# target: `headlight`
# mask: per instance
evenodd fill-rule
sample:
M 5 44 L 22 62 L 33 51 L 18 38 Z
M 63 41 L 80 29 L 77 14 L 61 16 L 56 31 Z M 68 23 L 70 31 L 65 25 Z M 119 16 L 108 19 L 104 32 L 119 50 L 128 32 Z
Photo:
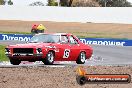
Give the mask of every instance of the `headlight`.
M 9 54 L 10 50 L 9 48 L 5 48 L 5 52 L 8 52 Z

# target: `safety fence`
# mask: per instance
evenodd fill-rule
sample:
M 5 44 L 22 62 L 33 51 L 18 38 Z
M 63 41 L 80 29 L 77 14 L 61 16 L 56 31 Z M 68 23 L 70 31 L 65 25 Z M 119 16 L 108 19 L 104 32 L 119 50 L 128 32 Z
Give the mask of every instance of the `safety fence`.
M 79 38 L 82 42 L 86 44 L 101 45 L 106 45 L 121 46 L 132 46 L 132 40 L 128 39 L 112 39 L 108 38 L 110 39 L 106 38 Z M 10 40 L 14 41 L 12 40 L 24 41 L 28 41 L 34 36 L 30 34 L 0 34 L 0 40 Z

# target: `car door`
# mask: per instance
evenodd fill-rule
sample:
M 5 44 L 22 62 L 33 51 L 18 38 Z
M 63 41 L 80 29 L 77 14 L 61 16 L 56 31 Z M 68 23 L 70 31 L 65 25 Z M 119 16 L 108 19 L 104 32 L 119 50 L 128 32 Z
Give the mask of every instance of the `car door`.
M 80 46 L 77 40 L 71 35 L 72 36 L 69 36 L 70 50 L 71 50 L 70 55 L 71 53 L 70 57 L 70 60 L 73 61 L 75 61 L 78 57 L 80 53 Z
M 68 36 L 66 35 L 62 35 L 61 38 L 60 42 L 61 41 L 60 48 L 59 52 L 60 51 L 59 55 L 60 53 L 60 60 L 63 61 L 69 61 L 70 60 L 71 50 L 70 48 L 72 47 L 70 46 L 68 40 Z

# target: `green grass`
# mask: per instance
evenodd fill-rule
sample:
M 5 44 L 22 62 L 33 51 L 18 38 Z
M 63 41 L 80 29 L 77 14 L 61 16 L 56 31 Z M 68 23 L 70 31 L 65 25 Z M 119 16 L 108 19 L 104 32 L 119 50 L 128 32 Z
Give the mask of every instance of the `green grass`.
M 71 33 L 75 35 L 79 38 L 105 38 L 118 39 L 123 39 L 127 40 L 128 38 L 118 36 L 121 34 L 113 33 L 108 34 L 110 33 L 94 33 L 80 32 L 73 32 Z
M 5 47 L 7 46 L 1 45 L 0 46 L 0 61 L 8 61 L 9 60 L 5 55 Z
M 0 33 L 7 34 L 30 34 L 32 33 L 26 32 L 8 32 L 0 31 Z
M 124 37 L 119 38 L 118 35 L 120 35 L 120 33 L 109 33 L 111 34 L 107 33 L 101 33 L 95 32 L 91 33 L 87 32 L 70 32 L 73 34 L 79 37 L 80 38 L 107 38 L 120 39 L 129 39 Z M 0 31 L 0 33 L 7 34 L 32 34 L 29 32 L 8 32 Z

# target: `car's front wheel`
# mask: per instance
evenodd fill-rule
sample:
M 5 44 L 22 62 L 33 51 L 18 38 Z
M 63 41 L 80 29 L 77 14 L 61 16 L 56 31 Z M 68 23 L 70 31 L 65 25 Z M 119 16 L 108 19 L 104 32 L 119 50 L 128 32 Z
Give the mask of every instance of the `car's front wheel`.
M 10 59 L 10 63 L 14 65 L 18 65 L 22 62 L 19 60 L 18 60 Z
M 84 64 L 86 59 L 86 55 L 85 52 L 81 52 L 76 62 L 78 64 Z
M 52 65 L 54 62 L 54 53 L 51 51 L 49 51 L 46 56 L 46 58 L 41 61 L 46 65 Z

